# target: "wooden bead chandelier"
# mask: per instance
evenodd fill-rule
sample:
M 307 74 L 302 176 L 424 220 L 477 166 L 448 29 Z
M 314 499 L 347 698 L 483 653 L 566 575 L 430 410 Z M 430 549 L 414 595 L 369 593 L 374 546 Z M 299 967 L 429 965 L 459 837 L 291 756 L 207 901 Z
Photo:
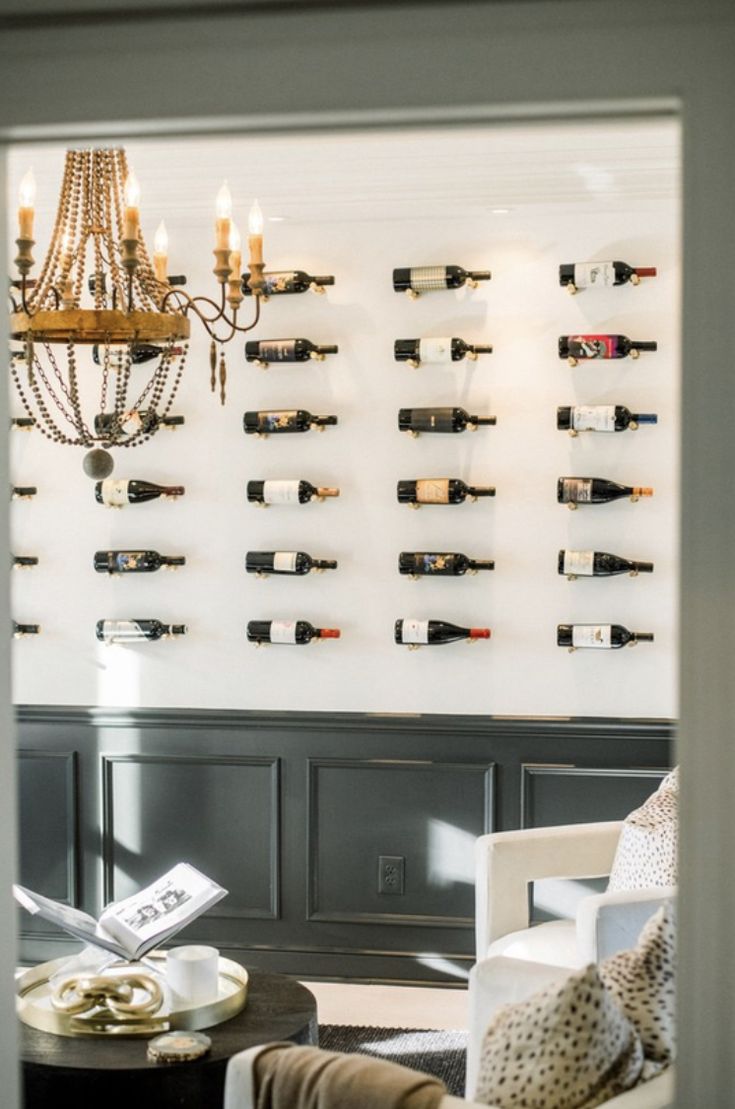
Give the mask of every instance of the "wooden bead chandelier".
M 242 298 L 240 237 L 231 215 L 231 199 L 226 183 L 218 193 L 214 274 L 220 286 L 220 301 L 184 293 L 185 278 L 167 275 L 167 239 L 163 222 L 156 233 L 152 260 L 140 229 L 139 188 L 122 149 L 68 150 L 55 224 L 39 276 L 31 279 L 35 188 L 31 170 L 21 182 L 16 265 L 19 277 L 11 282 L 11 338 L 23 344 L 10 353 L 11 374 L 25 410 L 43 435 L 60 444 L 93 448 L 85 458 L 85 471 L 95 477 L 106 476 L 114 469 L 109 447 L 135 447 L 152 438 L 172 408 L 185 366 L 192 312 L 210 335 L 210 384 L 224 405 L 227 373 L 223 346 L 237 334 L 249 331 L 258 323 L 263 288 L 262 215 L 256 200 L 250 214 L 249 287 L 255 299 L 254 320 L 246 327 L 237 324 Z M 90 347 L 101 387 L 91 419 L 83 410 L 78 369 L 78 347 Z

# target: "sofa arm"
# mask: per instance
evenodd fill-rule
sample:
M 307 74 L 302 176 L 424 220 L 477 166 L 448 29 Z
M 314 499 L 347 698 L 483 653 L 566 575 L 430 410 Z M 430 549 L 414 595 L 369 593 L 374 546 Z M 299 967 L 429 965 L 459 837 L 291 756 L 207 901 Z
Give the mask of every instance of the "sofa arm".
M 620 891 L 588 896 L 579 905 L 576 921 L 577 945 L 581 960 L 586 963 L 599 962 L 620 951 L 634 947 L 647 920 L 664 904 L 676 897 L 676 887 L 659 887 L 632 891 Z
M 623 822 L 616 821 L 521 830 L 483 835 L 476 842 L 476 956 L 478 961 L 484 958 L 490 943 L 504 935 L 528 927 L 528 886 L 530 882 L 550 877 L 569 878 L 604 876 L 610 872 Z

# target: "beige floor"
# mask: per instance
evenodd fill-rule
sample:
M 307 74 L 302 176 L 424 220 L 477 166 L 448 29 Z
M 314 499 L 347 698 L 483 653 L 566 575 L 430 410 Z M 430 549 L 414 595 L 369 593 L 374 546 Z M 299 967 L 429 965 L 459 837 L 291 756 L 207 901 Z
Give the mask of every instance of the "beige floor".
M 463 989 L 439 989 L 426 987 L 392 986 L 308 981 L 304 983 L 316 997 L 319 1023 L 367 1025 L 387 1027 L 450 1029 L 467 1029 L 467 992 Z

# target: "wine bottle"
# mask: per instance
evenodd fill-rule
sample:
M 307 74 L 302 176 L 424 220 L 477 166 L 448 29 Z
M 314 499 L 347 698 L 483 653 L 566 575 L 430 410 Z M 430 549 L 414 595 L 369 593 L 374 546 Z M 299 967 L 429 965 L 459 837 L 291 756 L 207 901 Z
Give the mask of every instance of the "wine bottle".
M 491 571 L 495 569 L 495 562 L 491 560 L 480 560 L 472 559 L 463 553 L 455 552 L 400 552 L 398 562 L 399 573 L 416 578 L 423 576 L 435 577 L 440 576 L 461 576 L 468 572 L 474 574 L 481 570 Z
M 107 294 L 107 276 L 105 272 L 92 273 L 88 278 L 88 287 L 89 291 L 92 295 L 96 294 L 98 287 L 103 295 Z M 170 286 L 184 286 L 188 283 L 185 275 L 166 275 L 166 283 Z M 116 294 L 113 286 L 113 296 Z
M 22 569 L 37 566 L 39 562 L 38 556 L 20 556 L 12 555 L 11 558 L 12 569 Z
M 467 271 L 456 265 L 399 268 L 393 269 L 393 287 L 396 292 L 403 292 L 413 299 L 423 292 L 459 288 L 466 284 L 469 287 L 476 287 L 478 282 L 491 279 L 491 271 Z
M 156 619 L 131 619 L 129 620 L 99 620 L 96 625 L 96 638 L 102 642 L 109 644 L 148 641 L 156 641 L 186 634 L 187 630 L 186 624 L 166 624 Z
M 185 565 L 186 561 L 185 556 L 164 556 L 153 550 L 107 550 L 94 552 L 93 561 L 94 570 L 100 573 L 116 574 L 131 573 L 148 573 L 157 571 L 162 568 L 174 568 Z
M 128 504 L 134 504 L 152 500 L 159 497 L 170 498 L 184 495 L 185 491 L 184 486 L 164 486 L 142 480 L 133 479 L 129 480 L 117 480 L 109 478 L 95 483 L 95 498 L 98 503 L 111 507 L 121 508 Z
M 622 261 L 602 262 L 563 264 L 559 266 L 559 284 L 567 288 L 570 293 L 575 293 L 578 289 L 618 286 L 629 283 L 637 285 L 642 277 L 652 277 L 657 275 L 656 267 L 632 267 Z
M 338 354 L 338 348 L 337 344 L 325 345 L 315 344 L 306 338 L 295 338 L 293 339 L 271 339 L 247 341 L 245 345 L 245 360 L 265 368 L 271 362 L 305 362 L 310 360 L 323 361 L 327 354 Z
M 415 436 L 421 432 L 450 433 L 464 432 L 468 427 L 474 431 L 480 426 L 494 426 L 498 419 L 494 416 L 482 416 L 472 415 L 460 407 L 432 407 L 430 408 L 401 408 L 398 414 L 398 428 Z
M 492 631 L 488 628 L 469 628 L 461 627 L 451 623 L 439 620 L 419 620 L 412 618 L 403 618 L 396 620 L 394 628 L 394 636 L 396 644 L 403 644 L 415 647 L 422 645 L 445 644 L 464 639 L 471 641 L 490 638 Z
M 473 361 L 482 353 L 492 353 L 492 345 L 470 344 L 460 338 L 452 337 L 399 339 L 394 341 L 394 360 L 404 361 L 415 367 L 419 366 L 421 362 L 432 364 L 449 364 L 460 361 L 466 358 Z
M 581 335 L 563 335 L 558 338 L 558 353 L 560 358 L 567 359 L 570 365 L 576 365 L 579 360 L 605 359 L 618 359 L 626 357 L 638 358 L 641 351 L 657 351 L 657 341 L 643 341 L 631 340 L 627 336 L 616 334 L 585 334 Z
M 36 495 L 38 491 L 36 486 L 10 486 L 10 500 L 26 499 L 30 499 Z
M 341 630 L 334 628 L 318 628 L 306 621 L 254 620 L 247 623 L 247 640 L 258 645 L 266 643 L 305 645 L 315 639 L 337 638 L 341 637 Z
M 461 504 L 467 497 L 474 499 L 481 497 L 495 497 L 495 487 L 475 486 L 469 485 L 460 479 L 452 478 L 426 478 L 423 479 L 399 480 L 397 484 L 397 498 L 400 503 L 408 503 L 416 506 L 424 504 Z
M 267 505 L 278 504 L 304 504 L 315 498 L 319 500 L 329 497 L 339 497 L 340 489 L 331 487 L 317 487 L 307 481 L 295 479 L 293 480 L 250 480 L 247 484 L 247 500 L 252 503 Z
M 312 570 L 318 572 L 329 569 L 337 569 L 338 563 L 332 560 L 315 559 L 306 552 L 296 551 L 248 551 L 246 555 L 245 566 L 247 573 L 254 573 L 259 576 L 276 575 L 306 575 Z
M 642 424 L 656 424 L 658 419 L 657 414 L 643 413 L 634 413 L 622 405 L 588 405 L 584 406 L 561 406 L 557 408 L 557 429 L 569 431 L 570 435 L 575 436 L 581 431 L 620 432 L 627 429 L 635 430 Z
M 653 573 L 654 563 L 629 560 L 617 555 L 590 550 L 577 551 L 562 549 L 558 553 L 558 574 L 567 576 L 569 580 L 574 580 L 578 577 L 607 577 L 627 573 L 632 577 L 640 573 Z
M 35 426 L 36 422 L 33 417 L 15 417 L 10 419 L 10 425 L 12 430 L 31 431 Z
M 629 631 L 626 627 L 616 624 L 607 625 L 583 624 L 562 625 L 557 625 L 557 645 L 573 651 L 579 648 L 617 649 L 627 645 L 633 646 L 637 643 L 645 641 L 651 642 L 655 639 L 653 633 Z
M 306 410 L 277 410 L 273 411 L 248 411 L 243 414 L 243 427 L 246 434 L 257 434 L 263 436 L 271 434 L 294 433 L 301 433 L 309 431 L 313 426 L 321 430 L 326 426 L 337 424 L 339 418 L 335 415 L 314 415 Z
M 113 413 L 104 412 L 96 414 L 94 418 L 94 429 L 97 437 L 109 439 L 124 439 L 140 432 L 147 434 L 155 432 L 159 427 L 174 429 L 185 424 L 185 416 L 162 416 L 152 409 L 146 409 L 138 410 L 134 409 L 117 416 Z
M 635 501 L 642 497 L 649 497 L 653 495 L 653 489 L 649 487 L 632 487 L 602 478 L 576 477 L 560 477 L 557 482 L 557 499 L 560 504 L 566 504 L 573 508 L 580 504 L 594 504 L 605 503 L 625 497 Z
M 11 627 L 12 628 L 11 633 L 13 638 L 21 638 L 27 636 L 40 634 L 40 625 L 36 624 L 21 624 L 13 620 Z
M 263 297 L 284 294 L 297 294 L 304 293 L 310 290 L 317 293 L 324 293 L 324 286 L 334 286 L 335 278 L 331 275 L 311 275 L 299 269 L 289 271 L 270 271 L 262 273 L 263 287 Z M 249 285 L 250 273 L 246 272 L 242 274 L 241 287 L 242 293 L 247 296 L 253 295 Z
M 164 346 L 148 343 L 121 343 L 123 344 L 95 345 L 91 348 L 93 360 L 97 365 L 104 365 L 106 357 L 105 351 L 109 349 L 109 356 L 116 359 L 120 357 L 126 361 L 129 355 L 132 365 L 138 365 L 150 361 L 165 353 L 171 356 L 178 356 L 184 353 L 183 346 Z

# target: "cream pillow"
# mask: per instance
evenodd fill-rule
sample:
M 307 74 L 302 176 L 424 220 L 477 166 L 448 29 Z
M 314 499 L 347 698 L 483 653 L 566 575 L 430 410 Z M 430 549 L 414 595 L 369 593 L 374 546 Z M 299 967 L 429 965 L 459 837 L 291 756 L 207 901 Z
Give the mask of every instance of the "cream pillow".
M 481 1052 L 475 1101 L 504 1109 L 589 1109 L 634 1086 L 640 1077 L 643 1065 L 643 1049 L 635 1029 L 603 985 L 595 966 L 591 965 L 523 1002 L 502 1008 L 486 1031 Z
M 646 1060 L 652 1060 L 664 1066 L 673 1063 L 675 1055 L 675 971 L 676 967 L 675 906 L 670 902 L 655 913 L 646 924 L 634 949 L 620 952 L 599 964 L 599 971 L 602 981 L 636 1029 L 641 1039 Z
M 665 777 L 659 787 L 642 806 L 631 813 L 624 821 L 609 880 L 608 892 L 636 890 L 677 885 L 678 817 L 678 768 Z

